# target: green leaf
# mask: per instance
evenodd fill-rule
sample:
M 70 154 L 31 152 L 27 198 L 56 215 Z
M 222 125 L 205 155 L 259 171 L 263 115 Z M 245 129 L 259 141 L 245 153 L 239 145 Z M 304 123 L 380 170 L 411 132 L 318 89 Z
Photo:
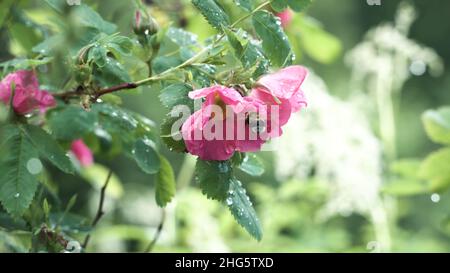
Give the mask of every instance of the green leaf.
M 155 174 L 160 170 L 161 164 L 160 156 L 155 149 L 155 144 L 151 140 L 147 139 L 140 139 L 135 142 L 133 151 L 133 155 L 136 162 L 141 169 L 145 172 L 149 174 Z
M 39 153 L 48 160 L 54 165 L 62 171 L 68 173 L 74 173 L 75 170 L 69 158 L 65 152 L 53 138 L 46 132 L 42 129 L 36 126 L 28 125 L 23 125 L 24 132 L 28 139 L 34 146 Z
M 262 229 L 258 218 L 249 197 L 247 196 L 246 191 L 242 186 L 242 183 L 234 178 L 229 181 L 229 189 L 227 193 L 226 203 L 229 209 L 236 220 L 241 226 L 245 228 L 249 234 L 259 241 L 262 239 Z
M 105 183 L 109 173 L 109 169 L 99 164 L 95 164 L 88 167 L 82 168 L 80 172 L 81 177 L 92 185 L 95 189 L 99 190 L 103 187 Z M 113 173 L 106 189 L 106 194 L 114 198 L 120 198 L 123 193 L 123 188 L 122 183 L 118 177 Z
M 61 13 L 63 12 L 65 7 L 67 7 L 67 2 L 64 0 L 44 0 L 47 4 L 55 10 Z
M 233 171 L 232 166 L 230 161 L 204 161 L 199 159 L 196 164 L 195 171 L 195 177 L 196 181 L 198 181 L 203 193 L 209 198 L 220 201 L 225 201 L 228 195 L 228 191 L 230 187 L 231 180 L 233 179 Z
M 7 154 L 4 159 L 0 164 L 0 201 L 8 213 L 14 217 L 21 217 L 31 203 L 35 194 L 38 184 L 36 176 L 40 171 L 41 165 L 36 168 L 35 164 L 41 164 L 37 158 L 38 154 L 34 147 L 25 135 L 18 127 L 10 128 L 8 140 L 5 144 L 8 148 L 5 150 Z
M 443 148 L 429 155 L 424 161 L 420 167 L 419 172 L 419 176 L 424 179 L 428 180 L 430 183 L 430 190 L 434 192 L 441 191 L 447 189 L 450 185 L 450 148 Z
M 290 7 L 292 9 L 297 12 L 301 12 L 305 10 L 308 6 L 312 4 L 313 0 L 287 0 L 288 4 Z
M 276 19 L 274 15 L 266 11 L 257 11 L 253 16 L 253 24 L 258 35 L 262 40 L 262 45 L 266 56 L 271 60 L 272 64 L 279 67 L 283 67 L 288 65 L 292 63 L 294 57 L 288 39 L 286 35 L 283 31 L 280 21 Z
M 122 64 L 115 59 L 110 57 L 106 57 L 106 60 L 104 66 L 100 68 L 94 70 L 94 74 L 101 86 L 107 87 L 131 81 L 131 79 L 127 71 Z
M 252 11 L 254 4 L 254 0 L 235 0 L 233 1 L 237 4 L 236 5 L 245 10 L 249 12 Z
M 421 163 L 422 162 L 418 159 L 404 159 L 394 162 L 391 166 L 391 170 L 393 173 L 405 178 L 418 178 L 418 173 Z
M 166 107 L 170 109 L 179 105 L 186 105 L 192 110 L 194 106 L 194 101 L 188 97 L 188 93 L 192 90 L 192 86 L 184 83 L 177 83 L 168 86 L 162 90 L 159 97 L 162 104 Z
M 265 57 L 260 48 L 256 45 L 250 40 L 243 38 L 248 36 L 248 34 L 240 30 L 237 34 L 228 28 L 224 28 L 227 37 L 230 44 L 233 49 L 235 57 L 240 61 L 245 69 L 250 72 L 254 70 L 253 75 L 256 78 L 267 72 L 269 65 L 269 61 Z
M 10 8 L 15 1 L 13 0 L 2 0 L 0 3 L 0 28 L 2 27 L 5 20 L 10 13 Z
M 66 107 L 53 110 L 49 113 L 48 122 L 52 132 L 52 135 L 57 139 L 71 141 L 80 138 L 86 134 L 94 131 L 95 128 L 98 121 L 98 118 L 95 112 L 90 111 L 86 111 L 82 108 L 77 106 L 70 106 Z
M 422 120 L 426 131 L 431 140 L 438 143 L 443 144 L 450 144 L 450 107 L 444 107 L 437 110 L 429 110 L 425 112 L 422 116 Z
M 399 179 L 395 179 L 391 181 L 382 187 L 382 192 L 390 195 L 399 196 L 409 196 L 422 194 L 430 192 L 429 186 L 424 180 L 401 178 Z
M 288 6 L 288 1 L 286 0 L 274 0 L 275 1 L 272 1 L 271 6 L 275 12 L 281 12 L 285 10 Z
M 243 162 L 239 165 L 239 169 L 252 176 L 261 176 L 264 172 L 264 166 L 260 159 L 255 155 L 253 154 L 246 154 L 242 161 Z
M 291 25 L 299 26 L 293 31 L 295 31 L 300 40 L 300 42 L 305 51 L 310 57 L 319 62 L 327 64 L 332 62 L 337 59 L 340 55 L 342 51 L 342 45 L 339 39 L 324 30 L 318 22 L 311 18 L 307 17 L 296 16 L 293 21 Z
M 172 115 L 170 112 L 166 117 L 162 123 L 160 128 L 161 134 L 161 138 L 164 143 L 169 149 L 169 150 L 182 153 L 182 152 L 186 152 L 186 147 L 180 131 L 183 123 L 181 119 L 178 115 Z
M 123 36 L 114 36 L 111 40 L 107 45 L 108 49 L 117 57 L 115 58 L 120 58 L 121 56 L 120 55 L 126 56 L 130 55 L 131 52 L 134 46 L 133 42 L 130 38 Z
M 45 57 L 41 59 L 28 59 L 18 58 L 14 59 L 4 62 L 0 63 L 0 68 L 1 66 L 5 72 L 9 69 L 14 70 L 20 70 L 34 68 L 40 65 L 42 65 L 50 63 L 53 59 L 54 58 L 49 57 Z
M 75 7 L 73 16 L 76 20 L 79 25 L 86 27 L 94 28 L 100 31 L 108 34 L 112 34 L 116 29 L 116 25 L 106 21 L 95 11 L 86 5 L 83 4 Z
M 203 193 L 209 198 L 217 200 L 226 203 L 232 214 L 238 223 L 246 229 L 252 236 L 258 240 L 261 240 L 262 236 L 262 232 L 259 221 L 248 196 L 242 186 L 241 182 L 236 179 L 233 173 L 232 160 L 224 161 L 205 161 L 198 159 L 195 169 L 195 175 L 196 179 L 199 183 Z
M 221 30 L 223 25 L 224 26 L 228 26 L 229 24 L 229 18 L 228 16 L 219 4 L 214 0 L 192 0 L 192 2 L 202 14 L 211 25 L 217 29 Z
M 89 51 L 88 58 L 94 60 L 95 64 L 100 67 L 104 67 L 105 66 L 108 59 L 107 54 L 108 53 L 106 48 L 102 46 L 97 46 L 99 45 L 95 46 L 90 50 Z
M 156 202 L 160 207 L 164 207 L 171 201 L 175 194 L 176 188 L 175 176 L 171 165 L 169 161 L 164 157 L 160 156 L 161 167 L 155 178 L 156 183 L 155 186 Z
M 190 32 L 184 30 L 180 28 L 171 27 L 167 30 L 166 35 L 166 37 L 170 39 L 171 41 L 175 43 L 180 47 L 199 47 L 197 35 L 194 34 Z

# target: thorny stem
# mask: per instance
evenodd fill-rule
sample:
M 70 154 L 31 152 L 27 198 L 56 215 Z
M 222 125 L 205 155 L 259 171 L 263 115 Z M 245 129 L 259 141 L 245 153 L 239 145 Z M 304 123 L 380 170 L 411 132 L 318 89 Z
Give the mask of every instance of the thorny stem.
M 94 228 L 105 213 L 103 210 L 104 201 L 107 187 L 112 176 L 112 170 L 110 170 L 108 174 L 105 182 L 102 188 L 101 188 L 99 204 L 97 212 L 95 217 L 91 225 L 92 228 Z M 86 237 L 82 246 L 85 250 L 90 240 L 90 235 L 89 233 Z
M 135 82 L 125 83 L 115 86 L 103 89 L 97 90 L 93 96 L 93 101 L 96 101 L 100 97 L 106 94 L 112 93 L 118 91 L 128 89 L 133 89 L 151 82 L 163 79 L 165 77 L 171 73 L 175 71 L 183 68 L 193 64 L 206 53 L 225 37 L 225 33 L 222 33 L 213 43 L 212 45 L 206 47 L 196 54 L 184 62 L 179 65 L 166 70 L 161 73 Z M 258 11 L 270 4 L 273 0 L 269 0 L 264 2 L 257 7 L 250 13 L 240 18 L 233 23 L 230 27 L 232 28 L 236 26 L 240 23 L 253 15 Z M 70 98 L 79 96 L 82 92 L 78 89 L 61 93 L 54 94 L 54 96 L 66 100 Z

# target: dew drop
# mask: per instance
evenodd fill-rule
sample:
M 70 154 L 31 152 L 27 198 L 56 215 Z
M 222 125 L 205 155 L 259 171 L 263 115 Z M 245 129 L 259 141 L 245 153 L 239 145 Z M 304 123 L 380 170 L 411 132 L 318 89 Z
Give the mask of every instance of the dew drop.
M 230 206 L 233 204 L 233 200 L 231 198 L 227 198 L 226 201 L 227 205 Z
M 26 166 L 29 173 L 33 175 L 37 175 L 37 174 L 41 173 L 41 172 L 43 168 L 42 164 L 40 160 L 36 158 L 29 159 Z
M 16 193 L 14 196 L 15 198 L 19 198 L 20 197 L 20 193 Z
M 438 203 L 439 202 L 441 198 L 439 194 L 435 193 L 433 193 L 430 198 L 431 198 L 431 201 L 435 203 Z

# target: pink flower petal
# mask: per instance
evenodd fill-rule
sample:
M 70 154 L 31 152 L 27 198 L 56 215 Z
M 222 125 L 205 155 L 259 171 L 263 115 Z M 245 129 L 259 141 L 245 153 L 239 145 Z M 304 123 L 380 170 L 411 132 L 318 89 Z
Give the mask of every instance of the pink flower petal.
M 11 87 L 14 82 L 14 92 L 13 107 L 17 114 L 26 114 L 38 109 L 44 112 L 47 108 L 55 105 L 55 101 L 52 95 L 48 92 L 39 90 L 39 85 L 37 77 L 33 71 L 20 70 L 9 74 L 0 82 L 0 99 L 3 103 L 8 104 L 10 100 L 11 92 Z
M 289 66 L 275 73 L 266 75 L 262 77 L 257 81 L 257 85 L 265 88 L 267 92 L 278 98 L 290 99 L 295 93 L 299 91 L 302 84 L 307 74 L 307 70 L 301 66 Z

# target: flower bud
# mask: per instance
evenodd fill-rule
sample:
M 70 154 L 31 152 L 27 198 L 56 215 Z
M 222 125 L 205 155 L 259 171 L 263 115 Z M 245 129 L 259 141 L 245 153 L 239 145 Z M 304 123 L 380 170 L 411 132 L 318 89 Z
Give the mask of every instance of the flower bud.
M 143 35 L 150 36 L 158 32 L 159 30 L 159 26 L 155 19 L 149 15 L 148 18 L 143 17 L 140 11 L 136 11 L 135 16 L 135 21 L 133 26 L 133 30 L 136 35 Z

